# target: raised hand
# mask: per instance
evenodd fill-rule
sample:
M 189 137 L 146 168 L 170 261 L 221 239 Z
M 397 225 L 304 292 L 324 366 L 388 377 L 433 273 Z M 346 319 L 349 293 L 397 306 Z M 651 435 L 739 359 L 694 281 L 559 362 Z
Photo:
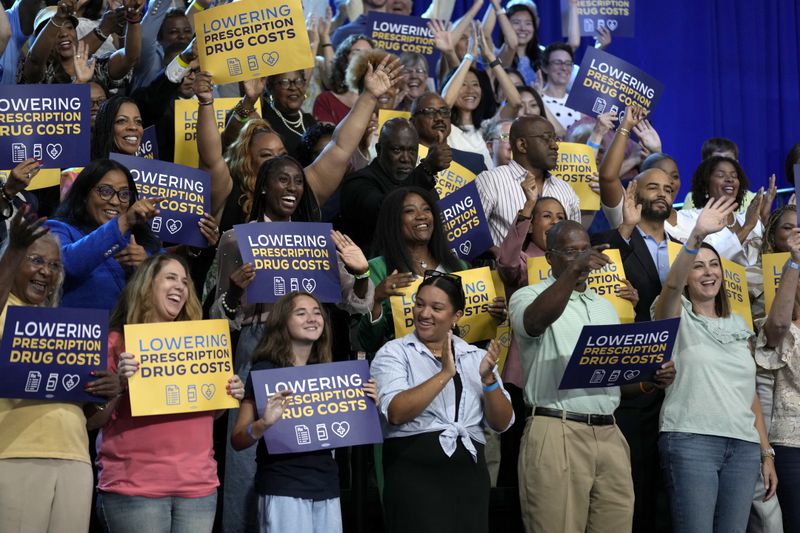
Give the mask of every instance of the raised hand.
M 632 227 L 636 226 L 641 220 L 642 204 L 638 203 L 636 193 L 638 185 L 636 180 L 631 180 L 626 189 L 623 196 L 623 220 L 622 225 Z
M 425 160 L 426 163 L 430 169 L 437 173 L 448 168 L 452 162 L 452 152 L 450 147 L 447 143 L 447 138 L 444 132 L 440 130 L 437 130 L 437 143 L 431 146 Z
M 594 37 L 595 41 L 599 44 L 601 49 L 604 49 L 608 47 L 612 41 L 612 34 L 608 29 L 604 27 L 599 27 Z
M 592 174 L 587 178 L 588 185 L 591 191 L 599 196 L 600 193 L 599 174 L 596 172 Z
M 487 353 L 481 361 L 479 367 L 479 371 L 481 380 L 484 385 L 489 385 L 495 381 L 494 372 L 499 360 L 501 349 L 501 345 L 496 339 L 492 339 L 487 349 Z
M 800 264 L 800 228 L 796 227 L 792 228 L 791 232 L 787 240 L 787 244 L 791 253 L 792 261 Z
M 387 54 L 377 67 L 373 68 L 371 63 L 367 63 L 367 72 L 364 78 L 364 84 L 365 92 L 368 92 L 378 99 L 389 90 L 403 81 L 402 71 L 404 67 L 398 58 Z
M 77 51 L 73 46 L 73 65 L 75 72 L 75 84 L 83 84 L 88 83 L 93 79 L 96 63 L 96 58 L 94 57 L 89 58 L 89 49 L 88 44 L 84 41 L 78 41 Z
M 433 19 L 428 22 L 427 27 L 432 33 L 435 48 L 444 54 L 454 51 L 454 46 L 452 42 L 451 35 L 452 24 L 448 21 L 442 21 Z
M 354 243 L 351 238 L 338 231 L 334 230 L 331 233 L 332 239 L 336 247 L 338 257 L 343 263 L 348 271 L 356 275 L 361 275 L 369 271 L 369 263 L 360 247 Z
M 626 108 L 622 122 L 621 127 L 630 131 L 634 127 L 647 117 L 648 111 L 641 107 L 636 105 L 631 105 Z
M 31 244 L 49 232 L 49 228 L 43 225 L 47 218 L 35 218 L 35 216 L 28 216 L 30 209 L 29 204 L 24 204 L 22 208 L 18 209 L 11 220 L 8 233 L 9 247 L 10 249 L 26 251 Z
M 656 130 L 646 118 L 638 124 L 634 126 L 632 130 L 639 139 L 640 145 L 651 153 L 657 153 L 662 151 L 662 145 L 660 137 Z
M 326 16 L 318 21 L 317 31 L 318 29 L 319 42 L 323 44 L 331 42 L 330 32 L 331 26 L 331 21 L 333 20 L 333 16 L 332 11 L 329 5 L 326 10 Z
M 521 187 L 526 199 L 526 203 L 530 203 L 531 207 L 538 201 L 539 195 L 538 187 L 535 176 L 530 172 L 528 172 L 525 178 L 521 183 Z
M 467 50 L 474 58 L 478 58 L 479 44 L 481 38 L 480 29 L 481 27 L 478 21 L 473 20 L 470 26 L 468 44 Z
M 194 92 L 200 102 L 208 102 L 213 100 L 213 87 L 214 87 L 212 75 L 208 72 L 203 71 L 196 74 L 194 82 Z M 252 79 L 247 81 L 253 81 Z M 246 84 L 249 82 L 243 82 Z
M 762 206 L 764 203 L 765 197 L 763 187 L 761 187 L 751 202 L 746 211 L 745 216 L 745 221 L 744 226 L 751 229 L 756 226 L 762 215 Z M 767 219 L 769 215 L 769 207 L 767 210 Z
M 193 61 L 198 58 L 198 52 L 196 40 L 195 36 L 187 45 L 184 49 L 180 54 L 181 59 L 187 64 L 191 63 Z
M 448 331 L 447 335 L 442 344 L 441 355 L 442 372 L 451 378 L 455 376 L 456 370 L 454 359 L 451 348 L 453 335 L 452 331 Z
M 242 84 L 243 85 L 243 89 L 247 102 L 254 106 L 264 93 L 266 85 L 266 77 L 261 77 L 244 81 Z
M 711 198 L 706 205 L 701 211 L 692 233 L 702 241 L 707 235 L 715 233 L 723 229 L 728 223 L 729 217 L 737 209 L 737 204 L 734 198 Z
M 401 296 L 405 293 L 397 289 L 410 286 L 415 281 L 415 276 L 411 273 L 399 273 L 396 269 L 379 283 L 375 290 L 374 302 L 378 303 L 392 296 Z
M 760 208 L 760 219 L 762 224 L 766 225 L 770 215 L 773 203 L 777 194 L 776 177 L 774 173 L 770 177 L 769 182 L 769 186 L 766 192 Z
M 57 4 L 57 11 L 55 16 L 62 20 L 65 20 L 72 16 L 76 13 L 77 4 L 76 0 L 60 0 Z
M 496 59 L 496 56 L 494 52 L 494 44 L 490 36 L 486 35 L 481 25 L 477 25 L 476 30 L 478 33 L 478 40 L 481 56 L 487 65 Z
M 602 138 L 607 132 L 614 128 L 614 124 L 618 119 L 617 111 L 611 111 L 609 112 L 603 113 L 597 116 L 592 133 L 598 135 Z
M 28 158 L 16 166 L 11 172 L 4 186 L 5 193 L 12 197 L 18 193 L 23 191 L 29 186 L 32 179 L 41 169 L 41 163 L 33 158 Z

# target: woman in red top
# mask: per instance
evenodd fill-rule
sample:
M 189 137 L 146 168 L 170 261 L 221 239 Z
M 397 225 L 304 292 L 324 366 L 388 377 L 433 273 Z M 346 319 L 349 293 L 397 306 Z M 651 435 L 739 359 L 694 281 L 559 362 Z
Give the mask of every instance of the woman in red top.
M 129 396 L 125 392 L 118 401 L 107 409 L 109 416 L 98 439 L 99 482 L 97 504 L 98 514 L 107 532 L 138 533 L 144 531 L 162 531 L 194 533 L 212 530 L 216 507 L 218 479 L 212 439 L 213 421 L 217 413 L 210 411 L 154 416 L 131 417 Z M 151 257 L 142 263 L 127 285 L 110 319 L 109 350 L 109 367 L 127 379 L 136 373 L 139 365 L 134 354 L 125 352 L 123 329 L 125 324 L 169 322 L 201 319 L 202 313 L 185 260 L 170 253 Z M 235 374 L 228 382 L 227 393 L 238 400 L 244 396 L 244 385 Z

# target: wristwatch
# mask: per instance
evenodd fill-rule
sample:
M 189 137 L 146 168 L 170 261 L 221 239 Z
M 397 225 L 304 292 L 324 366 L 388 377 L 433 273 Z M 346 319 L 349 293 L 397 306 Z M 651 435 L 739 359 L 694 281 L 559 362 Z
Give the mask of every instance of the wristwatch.
M 761 455 L 762 461 L 768 457 L 774 459 L 776 455 L 775 449 L 771 447 L 769 448 L 761 449 Z

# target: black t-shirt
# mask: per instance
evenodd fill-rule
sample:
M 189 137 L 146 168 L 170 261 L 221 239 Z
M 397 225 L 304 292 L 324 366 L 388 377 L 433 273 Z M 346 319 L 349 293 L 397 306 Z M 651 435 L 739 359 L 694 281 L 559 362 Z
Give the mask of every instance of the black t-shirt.
M 339 487 L 338 468 L 330 450 L 290 454 L 270 455 L 263 438 L 258 441 L 257 448 L 255 488 L 258 494 L 284 496 L 318 501 L 339 497 Z M 248 375 L 245 388 L 245 398 L 255 401 L 252 377 Z M 271 362 L 263 361 L 253 365 L 251 371 L 279 368 Z

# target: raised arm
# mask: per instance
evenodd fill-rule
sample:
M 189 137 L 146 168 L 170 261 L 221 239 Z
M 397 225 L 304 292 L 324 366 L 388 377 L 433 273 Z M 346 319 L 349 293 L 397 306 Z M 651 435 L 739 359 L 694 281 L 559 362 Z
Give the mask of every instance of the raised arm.
M 141 29 L 142 11 L 144 0 L 125 0 L 124 5 L 127 24 L 125 35 L 125 47 L 113 53 L 109 60 L 108 70 L 111 78 L 117 80 L 123 79 L 139 62 L 142 48 L 142 36 Z
M 134 85 L 149 82 L 161 68 L 161 61 L 158 56 L 157 48 L 158 42 L 158 33 L 171 4 L 171 0 L 150 0 L 147 12 L 142 19 L 140 31 L 141 43 L 140 58 L 135 70 Z M 193 17 L 189 17 L 190 23 Z
M 442 90 L 442 96 L 447 106 L 452 108 L 456 101 L 460 90 L 465 80 L 470 67 L 471 67 L 478 53 L 478 40 L 479 38 L 477 29 L 474 27 L 470 36 L 468 46 L 468 52 L 462 59 L 456 71 Z
M 795 266 L 787 264 L 783 271 L 773 304 L 763 327 L 766 337 L 767 347 L 778 347 L 791 326 L 797 294 L 800 262 L 800 228 L 793 228 L 788 240 L 788 244 L 791 252 L 791 260 Z
M 193 0 L 190 4 L 185 11 L 186 16 L 192 29 L 193 33 L 196 33 L 195 29 L 195 25 L 194 16 L 199 13 L 207 9 L 211 6 L 211 0 Z
M 580 42 L 581 38 L 578 11 L 578 0 L 569 0 L 568 15 L 568 43 L 574 52 L 576 50 L 580 47 Z
M 22 32 L 25 37 L 32 35 L 34 28 L 35 17 L 41 9 L 45 7 L 45 2 L 42 0 L 19 0 L 18 3 L 20 25 Z
M 658 320 L 681 316 L 681 297 L 687 282 L 688 276 L 700 247 L 706 236 L 717 232 L 726 226 L 729 215 L 734 212 L 737 206 L 734 199 L 730 198 L 722 199 L 711 198 L 702 210 L 689 237 L 671 266 L 656 305 L 654 319 Z
M 235 141 L 239 134 L 243 126 L 249 119 L 256 118 L 261 118 L 256 110 L 256 104 L 264 93 L 267 79 L 262 77 L 244 81 L 242 85 L 244 92 L 244 96 L 231 113 L 221 137 L 223 151 Z
M 630 106 L 625 114 L 621 125 L 617 130 L 613 140 L 598 170 L 599 176 L 601 203 L 609 207 L 616 207 L 622 199 L 624 190 L 619 178 L 623 162 L 625 158 L 625 149 L 630 132 L 640 121 L 646 117 L 646 111 L 640 107 Z
M 194 90 L 198 100 L 197 137 L 197 144 L 200 162 L 200 168 L 206 170 L 210 173 L 211 203 L 211 212 L 219 222 L 226 201 L 233 184 L 228 166 L 223 157 L 221 137 L 217 126 L 215 109 L 213 103 L 213 86 L 211 74 L 207 72 L 201 72 L 196 74 L 194 85 Z
M 123 7 L 112 10 L 108 10 L 103 14 L 99 24 L 96 28 L 85 35 L 80 41 L 88 46 L 89 55 L 94 54 L 106 41 L 112 34 L 122 35 L 122 33 L 125 29 L 126 22 L 124 16 L 125 11 Z
M 39 83 L 43 79 L 48 60 L 57 40 L 60 29 L 67 23 L 72 24 L 70 18 L 75 12 L 75 0 L 61 0 L 58 4 L 57 11 L 36 38 L 24 60 L 23 69 L 23 79 L 25 83 Z
M 401 73 L 403 68 L 398 58 L 387 55 L 375 69 L 370 63 L 364 79 L 364 90 L 359 96 L 355 104 L 343 121 L 337 126 L 330 141 L 318 157 L 305 169 L 306 177 L 314 193 L 319 205 L 323 205 L 338 188 L 347 169 L 349 160 L 359 143 L 367 127 L 377 104 L 378 99 L 392 87 L 398 84 L 402 79 Z
M 0 5 L 0 56 L 2 56 L 11 37 L 11 29 L 8 17 L 1 2 Z
M 505 104 L 500 111 L 501 118 L 514 120 L 517 116 L 517 114 L 522 105 L 521 97 L 516 87 L 504 69 L 501 62 L 497 60 L 494 50 L 494 46 L 489 36 L 484 32 L 480 26 L 477 26 L 480 38 L 480 51 L 488 69 L 498 82 L 506 97 Z
M 26 206 L 16 212 L 10 222 L 8 238 L 8 245 L 0 260 L 0 310 L 5 309 L 16 274 L 20 269 L 22 263 L 25 259 L 28 247 L 39 238 L 48 233 L 48 229 L 43 226 L 46 218 L 27 217 L 30 208 Z

